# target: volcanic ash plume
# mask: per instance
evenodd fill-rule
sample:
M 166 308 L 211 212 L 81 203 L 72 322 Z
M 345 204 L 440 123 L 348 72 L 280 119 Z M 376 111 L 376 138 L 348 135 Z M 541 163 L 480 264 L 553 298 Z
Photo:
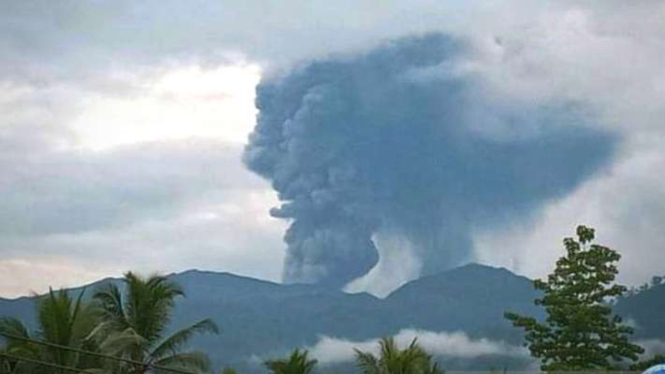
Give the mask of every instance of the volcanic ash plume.
M 465 52 L 464 44 L 440 35 L 431 35 L 396 42 L 359 56 L 313 62 L 284 76 L 263 81 L 257 89 L 258 122 L 245 151 L 245 161 L 250 169 L 270 180 L 283 205 L 270 211 L 273 216 L 290 220 L 291 224 L 284 237 L 288 247 L 283 280 L 342 286 L 367 273 L 380 260 L 372 237 L 376 233 L 388 233 L 392 237 L 403 237 L 419 260 L 421 273 L 432 273 L 472 260 L 472 228 L 497 226 L 506 220 L 528 217 L 550 199 L 566 194 L 611 158 L 615 143 L 613 136 L 587 125 L 570 111 L 570 106 L 500 105 L 483 93 L 477 75 L 460 73 L 453 66 Z

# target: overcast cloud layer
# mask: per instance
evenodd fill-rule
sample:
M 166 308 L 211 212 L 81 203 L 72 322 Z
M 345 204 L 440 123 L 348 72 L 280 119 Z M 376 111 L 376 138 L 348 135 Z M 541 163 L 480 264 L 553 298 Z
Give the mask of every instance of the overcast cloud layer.
M 457 1 L 385 1 L 381 7 L 347 0 L 333 3 L 240 1 L 51 2 L 43 1 L 0 2 L 0 218 L 0 295 L 13 296 L 53 286 L 78 284 L 130 269 L 172 271 L 193 267 L 232 271 L 279 280 L 285 245 L 281 240 L 285 224 L 268 216 L 268 209 L 278 203 L 268 184 L 244 169 L 240 160 L 243 141 L 254 125 L 253 89 L 261 73 L 267 80 L 287 74 L 295 66 L 308 66 L 310 59 L 353 58 L 393 39 L 437 30 L 465 42 L 468 49 L 449 64 L 429 68 L 425 75 L 435 81 L 450 74 L 473 75 L 484 88 L 478 94 L 499 108 L 514 111 L 550 103 L 573 103 L 602 132 L 613 132 L 621 139 L 607 168 L 557 199 L 545 202 L 540 213 L 531 219 L 511 221 L 499 228 L 479 227 L 469 234 L 474 258 L 533 276 L 543 275 L 561 252 L 560 240 L 582 222 L 595 226 L 601 241 L 622 251 L 622 280 L 634 284 L 663 271 L 665 207 L 665 133 L 665 68 L 664 3 L 656 1 L 529 2 Z M 485 117 L 469 129 L 498 139 L 522 130 Z

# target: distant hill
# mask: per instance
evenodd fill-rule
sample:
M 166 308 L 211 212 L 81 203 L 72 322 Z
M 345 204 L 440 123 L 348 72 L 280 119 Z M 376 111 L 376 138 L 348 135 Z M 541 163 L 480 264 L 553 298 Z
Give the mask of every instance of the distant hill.
M 394 334 L 405 327 L 440 332 L 462 331 L 475 338 L 488 338 L 517 345 L 521 342 L 521 335 L 504 320 L 503 314 L 506 310 L 534 315 L 541 313 L 532 303 L 537 295 L 529 279 L 514 274 L 507 270 L 472 264 L 416 280 L 404 285 L 383 300 L 368 294 L 348 294 L 335 289 L 312 285 L 284 285 L 226 273 L 206 272 L 193 270 L 169 276 L 184 288 L 187 297 L 178 302 L 172 326 L 181 327 L 202 318 L 213 318 L 220 326 L 223 334 L 216 336 L 203 336 L 195 339 L 195 345 L 208 353 L 218 367 L 230 365 L 247 370 L 256 369 L 257 362 L 268 357 L 280 356 L 290 349 L 314 345 L 322 335 L 358 341 Z M 661 287 L 622 300 L 616 308 L 650 331 L 640 330 L 640 336 L 665 338 L 665 332 L 662 317 L 651 311 L 663 311 L 665 288 Z M 0 299 L 0 315 L 14 316 L 27 321 L 34 320 L 34 297 L 12 300 Z M 474 360 L 452 360 L 446 364 L 448 368 L 471 368 L 487 370 L 489 364 L 483 358 Z M 118 279 L 106 279 L 86 288 L 87 296 L 99 283 L 118 282 Z M 81 287 L 71 290 L 77 294 Z M 658 323 L 660 327 L 654 329 L 652 325 Z M 521 365 L 516 361 L 510 365 Z
M 642 339 L 658 339 L 665 340 L 665 284 L 661 284 L 647 289 L 627 297 L 619 299 L 615 307 L 615 312 L 636 325 L 635 337 Z
M 427 276 L 411 282 L 394 291 L 386 300 L 390 314 L 399 316 L 401 326 L 411 326 L 434 331 L 464 331 L 475 337 L 485 337 L 502 340 L 507 340 L 517 344 L 521 344 L 521 335 L 502 317 L 506 310 L 540 316 L 540 310 L 534 306 L 533 300 L 538 296 L 531 282 L 527 277 L 518 276 L 507 270 L 474 264 L 471 264 L 432 276 Z

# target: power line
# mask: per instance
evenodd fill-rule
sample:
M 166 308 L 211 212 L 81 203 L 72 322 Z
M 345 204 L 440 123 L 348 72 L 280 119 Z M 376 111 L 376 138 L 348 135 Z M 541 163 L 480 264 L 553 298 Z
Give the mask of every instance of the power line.
M 11 339 L 18 340 L 41 345 L 59 349 L 67 350 L 88 355 L 106 359 L 111 359 L 128 363 L 144 365 L 145 364 L 141 362 L 123 358 L 99 353 L 90 351 L 83 350 L 71 347 L 58 344 L 41 341 L 7 333 L 0 331 L 0 335 L 4 336 Z
M 64 370 L 76 373 L 84 373 L 89 374 L 90 372 L 83 369 L 78 369 L 47 362 L 11 355 L 3 353 L 0 353 L 0 357 L 5 357 L 3 358 L 19 361 L 21 361 L 37 365 L 42 366 L 53 368 L 61 370 Z
M 158 370 L 171 372 L 179 374 L 196 374 L 191 372 L 167 367 L 164 367 L 152 364 L 148 364 L 138 361 L 104 354 L 90 351 L 83 350 L 58 344 L 41 341 L 7 333 L 0 331 L 0 336 L 7 338 L 13 339 L 36 344 L 54 348 L 66 350 L 75 352 L 104 359 L 107 359 L 119 361 L 135 365 L 139 365 Z M 28 360 L 18 357 L 11 357 L 18 360 L 28 361 Z M 3 353 L 0 353 L 4 356 L 10 356 Z M 56 364 L 48 364 L 52 366 Z M 33 363 L 38 363 L 38 361 Z

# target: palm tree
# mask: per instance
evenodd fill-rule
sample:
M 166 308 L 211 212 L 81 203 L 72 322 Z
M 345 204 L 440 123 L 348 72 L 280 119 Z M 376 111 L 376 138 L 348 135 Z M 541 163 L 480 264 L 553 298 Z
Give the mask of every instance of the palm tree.
M 221 374 L 238 374 L 236 370 L 234 368 L 230 367 L 225 367 L 221 372 Z
M 17 362 L 16 360 L 4 355 L 9 355 L 11 354 L 6 347 L 0 347 L 0 373 L 5 374 L 11 374 L 18 373 Z
M 165 337 L 166 330 L 170 320 L 176 297 L 184 296 L 183 290 L 175 283 L 162 276 L 153 276 L 144 278 L 129 272 L 124 275 L 125 292 L 123 296 L 119 288 L 113 284 L 107 284 L 97 291 L 93 297 L 96 303 L 102 321 L 92 334 L 98 342 L 101 350 L 105 353 L 139 362 L 142 364 L 129 365 L 115 362 L 109 370 L 116 373 L 125 373 L 142 374 L 150 372 L 159 372 L 158 367 L 165 367 L 202 372 L 209 370 L 209 362 L 206 355 L 197 351 L 181 352 L 182 349 L 195 334 L 209 332 L 218 333 L 218 328 L 210 319 L 205 319 Z
M 436 363 L 432 364 L 432 357 L 423 350 L 417 343 L 415 338 L 412 342 L 406 349 L 400 350 L 397 346 L 393 338 L 383 338 L 380 342 L 380 355 L 377 357 L 371 353 L 363 352 L 356 349 L 356 361 L 358 366 L 364 374 L 444 374 L 443 370 L 439 369 Z
M 287 359 L 269 360 L 264 363 L 267 368 L 274 374 L 311 374 L 318 360 L 308 359 L 308 351 L 303 351 L 295 350 Z
M 75 301 L 67 292 L 62 290 L 57 292 L 50 290 L 48 294 L 39 299 L 37 303 L 38 329 L 32 333 L 19 319 L 5 317 L 0 319 L 0 331 L 5 338 L 4 354 L 15 357 L 66 367 L 80 369 L 88 369 L 94 367 L 98 364 L 94 357 L 76 352 L 55 347 L 55 345 L 84 350 L 95 350 L 94 344 L 86 339 L 94 326 L 94 317 L 89 308 L 82 303 L 83 291 Z M 4 358 L 2 363 L 3 367 L 13 373 L 66 373 L 65 369 L 59 369 L 33 364 L 17 359 Z M 38 344 L 33 341 L 40 341 L 51 345 Z

